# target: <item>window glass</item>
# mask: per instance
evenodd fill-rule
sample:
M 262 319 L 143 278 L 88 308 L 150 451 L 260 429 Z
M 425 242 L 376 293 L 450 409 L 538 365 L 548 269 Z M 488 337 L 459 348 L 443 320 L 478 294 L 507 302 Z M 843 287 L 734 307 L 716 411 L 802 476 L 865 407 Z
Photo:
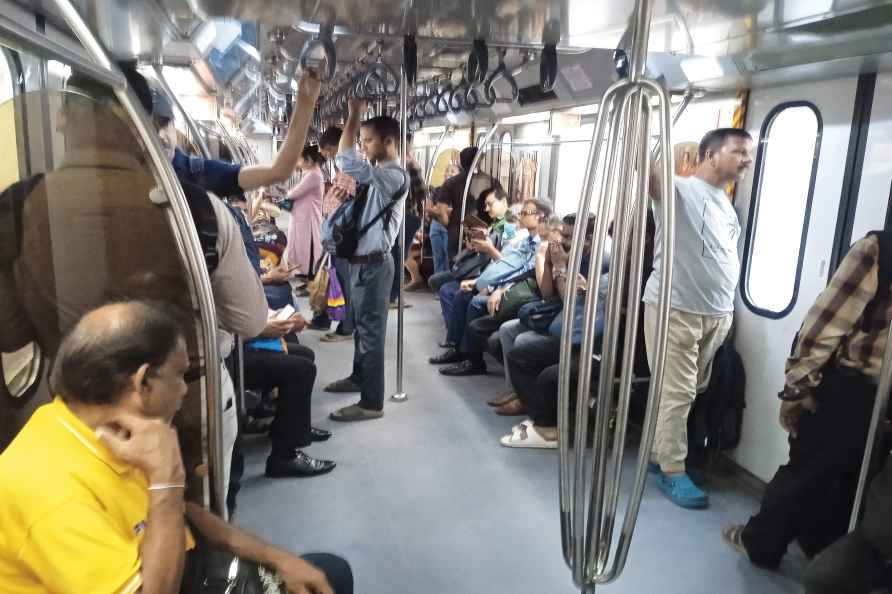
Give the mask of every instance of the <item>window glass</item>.
M 799 281 L 801 256 L 804 245 L 814 177 L 817 165 L 821 127 L 819 115 L 815 107 L 806 103 L 792 103 L 776 109 L 763 126 L 757 159 L 758 167 L 750 210 L 748 241 L 748 259 L 745 270 L 744 291 L 745 300 L 752 309 L 764 315 L 778 317 L 786 314 L 793 306 Z

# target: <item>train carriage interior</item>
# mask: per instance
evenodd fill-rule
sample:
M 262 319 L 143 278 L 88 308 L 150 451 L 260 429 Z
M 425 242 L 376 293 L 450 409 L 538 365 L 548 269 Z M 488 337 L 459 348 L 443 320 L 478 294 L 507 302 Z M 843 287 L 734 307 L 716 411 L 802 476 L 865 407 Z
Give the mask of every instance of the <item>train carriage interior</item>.
M 800 332 L 854 245 L 872 231 L 892 231 L 892 4 L 883 0 L 109 0 L 0 0 L 0 434 L 0 459 L 33 413 L 56 397 L 50 376 L 61 339 L 83 314 L 106 302 L 135 298 L 161 301 L 178 312 L 189 352 L 188 393 L 175 421 L 186 472 L 186 498 L 288 551 L 335 551 L 349 561 L 362 594 L 419 593 L 813 594 L 804 578 L 818 550 L 792 543 L 776 568 L 759 567 L 728 542 L 723 530 L 760 512 L 778 470 L 794 455 L 778 414 Z M 416 227 L 411 228 L 408 203 L 392 245 L 396 279 L 385 316 L 383 417 L 358 424 L 331 419 L 356 401 L 356 393 L 327 389 L 350 373 L 355 351 L 372 349 L 358 333 L 373 325 L 349 307 L 362 278 L 353 259 L 345 279 L 325 239 L 326 200 L 341 189 L 346 140 L 326 154 L 327 133 L 349 126 L 358 108 L 362 119 L 388 116 L 400 124 L 395 167 L 411 164 L 418 173 Z M 694 252 L 682 225 L 692 210 L 664 197 L 689 189 L 706 164 L 701 141 L 715 128 L 752 141 L 738 176 L 711 189 L 727 198 L 722 222 L 696 213 L 704 227 L 725 225 L 730 247 L 703 245 L 700 256 L 728 274 L 734 301 L 721 353 L 738 353 L 737 365 L 693 362 L 694 392 L 681 421 L 688 434 L 687 476 L 709 497 L 705 509 L 683 509 L 657 483 L 673 475 L 656 455 L 667 389 L 681 376 L 672 353 L 675 293 L 693 274 L 679 258 Z M 518 386 L 505 340 L 510 322 L 488 307 L 481 279 L 536 237 L 540 258 L 563 249 L 566 286 L 548 279 L 557 308 L 538 331 L 530 328 L 545 307 L 519 322 L 551 340 L 556 393 L 546 434 L 525 423 L 523 393 L 544 390 L 538 367 L 530 386 Z M 206 220 L 233 212 L 252 246 L 260 275 L 289 270 L 278 282 L 263 278 L 271 319 L 297 311 L 306 323 L 280 341 L 226 328 L 226 316 L 244 304 L 220 304 L 225 254 L 214 252 L 224 228 Z M 857 531 L 881 442 L 892 371 L 885 325 L 872 330 L 871 416 L 838 513 Z M 315 443 L 307 448 L 313 476 L 271 479 L 270 465 L 289 389 L 304 390 Z M 438 254 L 469 246 L 479 220 L 505 236 L 500 253 L 446 296 Z M 307 78 L 320 81 L 298 164 L 249 189 L 241 178 L 288 152 Z M 272 381 L 252 357 L 271 348 L 310 353 L 315 376 Z M 181 157 L 196 180 L 238 175 L 239 187 L 209 211 L 193 205 L 176 160 Z M 531 254 L 498 297 L 540 274 Z M 438 217 L 451 187 L 459 187 L 448 227 Z M 303 191 L 319 175 L 318 205 L 308 206 Z M 477 317 L 496 322 L 468 355 L 480 327 Z M 285 286 L 287 306 L 273 306 L 272 285 Z M 149 114 L 133 75 L 152 89 Z M 356 338 L 338 332 L 351 320 Z M 514 391 L 496 409 L 488 401 Z M 502 199 L 507 214 L 490 215 Z

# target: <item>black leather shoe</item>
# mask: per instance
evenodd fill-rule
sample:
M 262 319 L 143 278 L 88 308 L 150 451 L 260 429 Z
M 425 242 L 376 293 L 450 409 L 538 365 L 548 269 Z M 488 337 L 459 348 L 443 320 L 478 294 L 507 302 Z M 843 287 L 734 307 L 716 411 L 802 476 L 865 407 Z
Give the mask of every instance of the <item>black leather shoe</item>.
M 336 465 L 335 461 L 316 459 L 311 457 L 298 449 L 293 459 L 270 455 L 267 460 L 266 467 L 265 476 L 269 478 L 285 478 L 306 477 L 319 475 L 327 473 L 333 470 Z
M 458 346 L 448 340 L 444 340 L 444 341 L 437 343 L 440 348 L 448 349 L 452 349 Z
M 440 374 L 455 377 L 463 376 L 486 375 L 487 373 L 487 369 L 485 363 L 481 362 L 476 362 L 469 360 L 465 360 L 457 364 L 439 369 Z
M 277 408 L 276 401 L 262 400 L 254 409 L 248 411 L 250 415 L 256 418 L 271 418 L 275 416 Z
M 439 355 L 429 358 L 429 363 L 434 365 L 458 363 L 464 360 L 464 355 L 454 348 L 450 348 L 446 351 Z
M 326 441 L 331 438 L 332 434 L 330 431 L 325 430 L 317 428 L 311 428 L 310 432 L 311 440 L 314 442 L 319 442 Z

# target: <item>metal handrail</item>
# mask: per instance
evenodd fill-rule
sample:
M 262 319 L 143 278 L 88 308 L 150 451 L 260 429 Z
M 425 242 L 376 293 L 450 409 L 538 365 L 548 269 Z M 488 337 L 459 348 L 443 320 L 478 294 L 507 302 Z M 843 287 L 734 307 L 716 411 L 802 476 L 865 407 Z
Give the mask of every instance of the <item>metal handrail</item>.
M 394 274 L 400 274 L 400 279 L 398 293 L 397 322 L 397 392 L 391 396 L 391 400 L 397 402 L 405 402 L 408 398 L 403 382 L 404 378 L 404 309 L 403 305 L 404 295 L 403 269 L 406 240 L 406 220 L 404 203 L 404 215 L 401 222 L 399 238 L 398 270 L 394 270 Z M 400 129 L 401 133 L 400 158 L 403 169 L 408 174 L 407 163 L 407 156 L 408 132 L 407 128 L 408 116 L 408 93 L 407 74 L 404 66 L 401 73 L 400 90 Z
M 449 124 L 443 132 L 432 154 L 432 161 L 435 160 L 446 139 L 454 132 L 454 128 Z M 431 184 L 433 172 L 433 162 L 428 164 L 427 165 L 426 178 L 425 183 L 428 188 Z
M 463 194 L 459 232 L 459 242 L 462 242 L 467 200 L 474 173 L 489 144 L 495 132 L 501 124 L 501 120 L 493 123 L 477 152 L 467 173 Z
M 853 507 L 848 530 L 854 531 L 858 524 L 861 510 L 868 485 L 868 478 L 874 458 L 874 452 L 877 442 L 883 439 L 883 433 L 880 428 L 886 416 L 892 382 L 892 324 L 890 324 L 884 352 L 884 356 L 868 434 Z
M 670 140 L 672 120 L 669 96 L 664 86 L 643 78 L 652 0 L 637 0 L 630 76 L 610 86 L 602 99 L 587 161 L 569 264 L 563 316 L 564 329 L 572 328 L 576 299 L 575 281 L 580 271 L 587 219 L 597 183 L 597 218 L 589 267 L 576 390 L 575 422 L 570 425 L 570 395 L 571 331 L 562 333 L 559 369 L 559 407 L 560 507 L 563 553 L 577 586 L 587 594 L 619 577 L 625 565 L 641 502 L 656 423 L 665 364 L 674 248 L 674 206 L 673 159 Z M 664 231 L 662 235 L 663 265 L 661 272 L 654 359 L 642 438 L 632 490 L 616 545 L 614 538 L 633 373 L 647 209 L 649 176 L 650 100 L 657 99 L 664 152 L 661 208 Z M 600 273 L 610 220 L 615 221 L 613 259 L 608 281 L 592 450 L 587 461 L 586 444 L 594 347 L 594 327 L 599 298 Z M 611 450 L 608 446 L 608 424 L 616 384 L 618 388 L 616 429 Z M 626 313 L 622 358 L 618 359 L 620 321 L 625 303 Z M 633 277 L 623 303 L 627 271 Z M 575 431 L 572 442 L 568 433 Z
M 125 87 L 114 87 L 115 94 L 130 117 L 160 178 L 161 186 L 169 200 L 171 208 L 167 210 L 171 228 L 178 250 L 192 279 L 201 313 L 202 351 L 206 372 L 203 380 L 206 389 L 203 395 L 206 399 L 204 411 L 207 416 L 210 483 L 213 487 L 213 500 L 209 496 L 206 482 L 204 503 L 224 518 L 228 516 L 226 502 L 227 487 L 223 482 L 223 456 L 221 382 L 221 370 L 217 339 L 217 322 L 211 285 L 197 233 L 182 189 L 170 163 L 165 157 L 152 124 L 133 93 Z M 92 58 L 101 67 L 118 78 L 123 76 L 70 0 L 52 0 L 53 4 Z

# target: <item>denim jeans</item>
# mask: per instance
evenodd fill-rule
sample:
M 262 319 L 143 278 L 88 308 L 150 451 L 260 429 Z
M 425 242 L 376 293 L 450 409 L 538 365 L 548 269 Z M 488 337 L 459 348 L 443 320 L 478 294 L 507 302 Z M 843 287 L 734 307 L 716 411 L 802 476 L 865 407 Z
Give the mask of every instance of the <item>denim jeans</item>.
M 445 272 L 449 270 L 449 240 L 447 228 L 435 219 L 430 223 L 429 237 L 433 254 L 434 266 L 434 273 Z
M 392 282 L 393 270 L 393 259 L 388 257 L 381 263 L 350 264 L 351 273 L 350 296 L 353 304 L 354 326 L 354 361 L 351 379 L 362 387 L 360 405 L 365 409 L 379 411 L 383 409 L 385 384 L 385 352 L 389 294 Z

